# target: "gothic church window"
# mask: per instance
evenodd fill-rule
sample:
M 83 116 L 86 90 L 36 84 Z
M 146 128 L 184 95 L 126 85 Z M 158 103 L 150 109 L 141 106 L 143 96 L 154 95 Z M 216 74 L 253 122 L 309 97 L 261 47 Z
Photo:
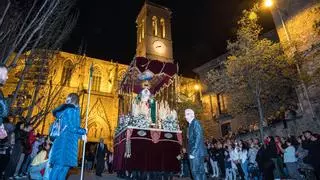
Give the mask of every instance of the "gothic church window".
M 95 91 L 100 91 L 101 81 L 101 73 L 99 69 L 100 68 L 94 68 L 94 70 L 92 78 L 92 90 Z
M 141 43 L 142 37 L 141 29 L 141 25 L 139 25 L 138 28 L 138 42 Z
M 73 64 L 71 60 L 67 60 L 64 64 L 62 73 L 61 78 L 61 82 L 60 82 L 62 86 L 70 86 L 72 72 L 73 66 Z
M 155 16 L 153 16 L 152 19 L 152 25 L 153 35 L 156 36 L 158 35 L 158 18 Z
M 145 23 L 144 19 L 142 19 L 141 28 L 141 38 L 144 39 L 144 38 L 145 34 L 144 36 L 145 30 Z
M 164 38 L 166 37 L 166 33 L 165 20 L 162 18 L 161 17 L 160 23 L 161 37 Z

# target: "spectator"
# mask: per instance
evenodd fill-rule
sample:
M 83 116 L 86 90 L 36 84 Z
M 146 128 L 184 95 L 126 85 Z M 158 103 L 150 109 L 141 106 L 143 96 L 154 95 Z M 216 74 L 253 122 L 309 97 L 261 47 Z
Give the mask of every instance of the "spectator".
M 7 135 L 4 139 L 0 139 L 0 175 L 0 179 L 4 178 L 3 177 L 3 174 L 6 168 L 9 163 L 13 145 L 14 145 L 14 135 L 13 130 L 14 132 L 14 126 L 9 122 L 8 118 L 5 118 L 3 122 L 4 127 L 6 131 Z
M 53 115 L 57 118 L 56 121 L 58 120 L 61 128 L 59 135 L 54 141 L 49 158 L 50 156 L 50 164 L 52 168 L 49 179 L 53 180 L 58 179 L 66 179 L 66 177 L 70 167 L 76 167 L 78 164 L 78 141 L 82 136 L 82 139 L 86 141 L 86 130 L 80 127 L 80 116 L 79 101 L 79 97 L 76 93 L 72 93 L 67 96 L 65 104 L 64 104 L 53 110 Z
M 218 153 L 217 142 L 213 145 L 212 145 L 209 151 L 209 158 L 212 169 L 212 178 L 220 177 L 219 176 L 219 170 L 217 157 L 219 152 Z
M 4 119 L 7 118 L 9 110 L 8 103 L 3 94 L 2 89 L 0 91 L 0 125 L 2 125 Z M 0 87 L 3 87 L 5 84 L 8 78 L 8 70 L 6 66 L 2 64 L 0 64 Z
M 36 180 L 42 180 L 44 175 L 45 171 L 48 161 L 48 154 L 50 150 L 50 143 L 45 142 L 42 146 L 42 147 L 40 151 L 34 158 L 32 161 L 30 169 L 30 175 L 31 179 Z
M 230 144 L 226 149 L 224 153 L 225 161 L 226 180 L 236 180 L 236 167 L 234 163 L 233 164 L 232 159 L 230 155 L 234 150 L 234 146 L 233 148 Z
M 284 162 L 288 171 L 288 173 L 291 178 L 298 179 L 298 180 L 302 178 L 301 177 L 298 171 L 298 165 L 296 155 L 296 151 L 290 139 L 289 138 L 286 142 L 287 147 L 284 149 L 280 146 L 279 145 L 280 150 L 284 153 Z

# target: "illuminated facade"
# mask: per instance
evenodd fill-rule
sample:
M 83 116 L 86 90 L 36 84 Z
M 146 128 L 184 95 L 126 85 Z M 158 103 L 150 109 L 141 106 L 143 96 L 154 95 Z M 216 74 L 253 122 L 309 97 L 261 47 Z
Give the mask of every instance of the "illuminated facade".
M 54 108 L 63 103 L 67 95 L 68 94 L 74 92 L 80 95 L 80 102 L 82 121 L 84 124 L 87 101 L 89 76 L 89 70 L 92 63 L 94 69 L 92 81 L 92 87 L 88 123 L 88 140 L 97 142 L 101 136 L 111 148 L 114 131 L 118 117 L 118 102 L 117 87 L 127 68 L 127 65 L 119 64 L 111 61 L 107 61 L 69 53 L 60 51 L 51 59 L 48 67 L 49 71 L 47 83 L 42 86 L 38 96 L 39 97 L 44 96 L 34 110 L 34 114 L 38 113 L 50 104 L 50 111 Z M 17 68 L 10 72 L 8 83 L 4 89 L 4 93 L 7 95 L 13 92 L 18 80 L 15 76 L 23 67 L 22 60 Z M 43 134 L 48 134 L 49 127 L 54 119 L 50 112 L 48 115 L 37 128 L 38 133 L 43 130 Z M 35 86 L 33 82 L 26 81 L 21 89 L 28 89 L 31 95 Z M 48 97 L 50 93 L 52 96 Z
M 278 35 L 286 53 L 290 56 L 293 56 L 299 54 L 297 61 L 300 63 L 300 68 L 303 75 L 307 77 L 305 83 L 308 89 L 308 94 L 309 98 L 307 98 L 302 87 L 297 86 L 298 97 L 306 115 L 311 117 L 311 113 L 309 103 L 307 99 L 310 99 L 315 117 L 318 119 L 320 118 L 320 100 L 319 96 L 320 90 L 319 78 L 320 66 L 320 17 L 320 2 L 313 0 L 302 0 L 304 1 L 296 0 L 276 0 L 276 7 L 272 7 L 272 11 L 273 19 L 275 23 Z M 310 125 L 311 127 L 313 123 L 311 120 Z M 305 122 L 309 121 L 308 117 Z M 280 21 L 282 17 L 283 23 Z
M 50 58 L 47 70 L 47 77 L 44 83 L 41 87 L 38 97 L 43 97 L 32 113 L 36 114 L 47 108 L 51 111 L 60 104 L 64 103 L 66 96 L 70 93 L 74 92 L 80 95 L 80 101 L 82 125 L 84 128 L 84 123 L 87 104 L 89 77 L 89 70 L 92 63 L 94 68 L 92 80 L 92 87 L 88 123 L 88 141 L 93 142 L 98 142 L 100 138 L 104 138 L 107 146 L 112 148 L 114 133 L 118 120 L 119 99 L 118 96 L 118 86 L 122 79 L 129 65 L 116 63 L 111 60 L 103 60 L 75 54 L 59 51 Z M 146 57 L 152 59 L 157 59 L 166 62 L 173 62 L 171 33 L 170 10 L 161 6 L 147 2 L 142 8 L 137 18 L 137 47 L 136 56 Z M 179 77 L 177 88 L 181 100 L 190 100 L 194 102 L 199 91 L 193 87 L 198 83 L 195 79 Z M 18 81 L 17 74 L 23 70 L 25 57 L 22 57 L 16 68 L 10 71 L 8 83 L 4 89 L 5 96 L 11 94 L 14 90 Z M 36 131 L 47 134 L 50 126 L 54 120 L 50 112 L 38 127 Z M 31 95 L 35 88 L 34 80 L 31 79 L 25 82 L 21 89 L 25 90 Z M 24 104 L 31 104 L 29 100 Z
M 173 62 L 172 42 L 171 27 L 171 13 L 172 13 L 169 9 L 150 2 L 146 2 L 143 6 L 136 20 L 137 28 L 137 39 L 136 56 L 143 57 L 150 59 L 154 59 L 166 62 Z

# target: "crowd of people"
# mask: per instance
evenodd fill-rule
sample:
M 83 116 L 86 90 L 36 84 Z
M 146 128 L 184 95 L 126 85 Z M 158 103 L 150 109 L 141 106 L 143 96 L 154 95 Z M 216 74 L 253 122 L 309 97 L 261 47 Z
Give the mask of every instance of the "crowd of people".
M 48 155 L 52 144 L 48 137 L 39 134 L 35 134 L 33 127 L 29 124 L 23 122 L 19 122 L 15 125 L 9 122 L 7 118 L 3 122 L 4 127 L 7 132 L 7 137 L 0 140 L 0 179 L 10 179 L 22 177 L 26 177 L 29 172 L 32 178 L 38 177 L 39 175 L 43 176 L 45 167 L 48 160 Z
M 48 163 L 49 159 L 49 153 L 53 144 L 53 143 L 49 136 L 44 136 L 35 132 L 32 126 L 26 123 L 20 122 L 15 125 L 11 123 L 6 119 L 3 123 L 4 127 L 7 131 L 7 137 L 3 139 L 0 139 L 0 180 L 5 179 L 19 179 L 28 177 L 31 179 L 49 179 L 50 175 L 50 167 Z M 106 170 L 110 173 L 112 173 L 112 163 L 113 155 L 108 150 L 102 139 L 92 153 L 87 153 L 85 157 L 86 170 L 91 170 L 96 169 L 96 175 L 99 176 Z M 77 157 L 77 163 L 80 162 Z
M 226 180 L 245 179 L 264 179 L 268 180 L 273 179 L 320 179 L 320 154 L 317 152 L 320 151 L 320 136 L 309 131 L 305 131 L 302 135 L 296 137 L 294 136 L 287 137 L 271 136 L 266 137 L 263 142 L 260 142 L 258 138 L 246 140 L 228 139 L 214 139 L 210 142 L 208 141 L 205 143 L 207 151 L 207 156 L 204 164 L 206 175 L 215 178 L 225 178 Z M 181 153 L 178 157 L 181 163 L 181 171 L 180 176 L 185 177 L 190 175 L 188 155 L 186 149 L 182 148 Z
M 53 110 L 53 114 L 56 119 L 54 123 L 59 125 L 59 130 L 56 130 L 56 133 L 53 137 L 53 127 L 50 131 L 50 135 L 46 137 L 35 133 L 33 125 L 21 117 L 21 119 L 15 124 L 9 121 L 7 117 L 2 117 L 1 121 L 0 146 L 0 159 L 1 163 L 0 168 L 0 177 L 3 179 L 16 179 L 29 176 L 33 179 L 65 179 L 66 176 L 70 168 L 78 166 L 78 139 L 81 138 L 86 141 L 86 130 L 80 127 L 80 112 L 78 104 L 78 95 L 73 93 L 72 93 L 67 96 L 65 103 Z M 2 104 L 1 109 L 7 108 Z

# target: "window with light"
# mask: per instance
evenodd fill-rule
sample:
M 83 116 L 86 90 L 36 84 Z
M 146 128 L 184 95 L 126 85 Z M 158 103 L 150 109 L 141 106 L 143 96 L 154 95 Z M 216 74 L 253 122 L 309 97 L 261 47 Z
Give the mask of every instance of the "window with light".
M 166 37 L 166 33 L 165 20 L 162 18 L 161 17 L 160 24 L 161 34 L 162 38 L 165 38 Z
M 155 16 L 152 17 L 152 23 L 153 33 L 156 37 L 158 34 L 158 18 Z
M 61 77 L 61 81 L 60 82 L 62 86 L 70 86 L 71 79 L 73 67 L 73 64 L 71 60 L 67 60 L 64 64 L 62 73 Z

